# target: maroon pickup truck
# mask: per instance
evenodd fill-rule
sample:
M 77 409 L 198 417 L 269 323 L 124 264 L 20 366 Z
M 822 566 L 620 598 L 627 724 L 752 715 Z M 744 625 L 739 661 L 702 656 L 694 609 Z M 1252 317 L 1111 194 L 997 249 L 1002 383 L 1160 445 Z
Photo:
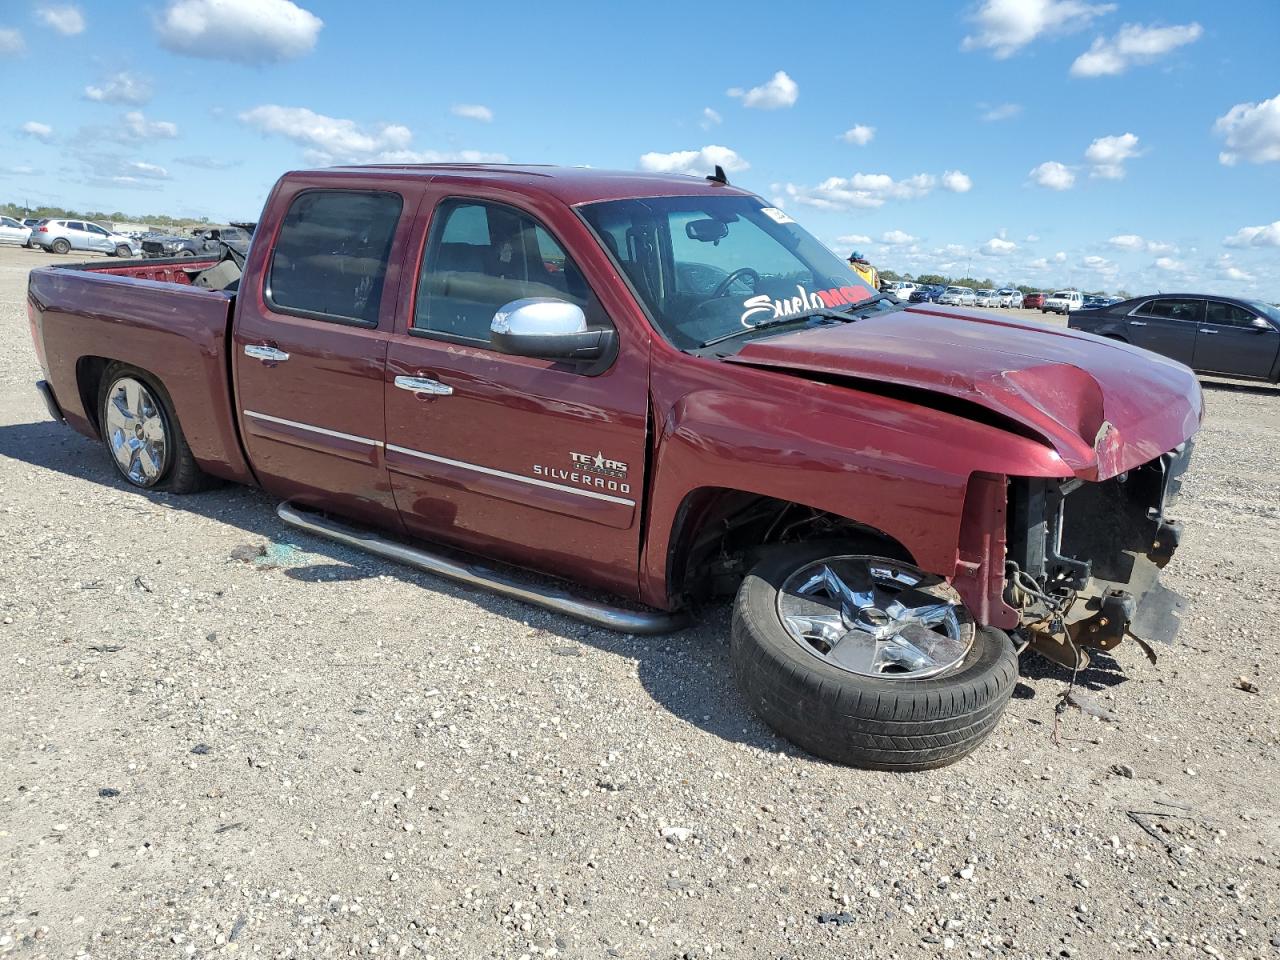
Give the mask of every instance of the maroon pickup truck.
M 776 730 L 814 753 L 841 762 L 897 770 L 939 766 L 970 753 L 992 729 L 1009 698 L 1026 645 L 1074 669 L 1132 632 L 1153 636 L 1166 628 L 1171 600 L 1155 578 L 1176 548 L 1180 527 L 1168 518 L 1202 413 L 1201 389 L 1187 367 L 1112 340 L 929 304 L 901 306 L 879 296 L 783 211 L 715 176 L 707 179 L 574 169 L 484 165 L 351 167 L 285 174 L 272 191 L 246 258 L 46 267 L 31 271 L 28 309 L 50 414 L 103 444 L 124 481 L 134 486 L 186 494 L 219 479 L 260 486 L 281 499 L 281 519 L 322 536 L 623 631 L 670 631 L 702 601 L 736 593 L 729 653 L 746 701 Z M 576 594 L 524 569 L 591 589 Z

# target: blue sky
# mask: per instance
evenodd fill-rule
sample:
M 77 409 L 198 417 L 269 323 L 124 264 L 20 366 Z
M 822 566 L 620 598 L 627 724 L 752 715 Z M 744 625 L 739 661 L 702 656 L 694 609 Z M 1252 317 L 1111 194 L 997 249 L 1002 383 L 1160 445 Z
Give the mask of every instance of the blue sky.
M 856 245 L 881 266 L 912 272 L 972 273 L 1030 285 L 1139 290 L 1193 288 L 1280 298 L 1280 2 L 1248 0 L 1213 5 L 1187 0 L 1003 0 L 807 4 L 786 8 L 761 3 L 527 4 L 338 3 L 327 0 L 0 0 L 0 197 L 13 201 L 254 220 L 274 179 L 286 169 L 363 160 L 495 159 L 700 172 L 718 159 L 733 180 L 776 202 L 843 254 Z

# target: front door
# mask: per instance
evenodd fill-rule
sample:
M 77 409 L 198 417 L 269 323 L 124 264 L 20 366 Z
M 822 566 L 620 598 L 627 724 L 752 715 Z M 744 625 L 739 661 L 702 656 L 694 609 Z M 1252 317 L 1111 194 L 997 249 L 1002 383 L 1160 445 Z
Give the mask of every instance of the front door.
M 560 242 L 532 215 L 509 204 L 473 198 L 442 198 L 433 213 L 416 285 L 403 299 L 405 321 L 389 345 L 385 391 L 387 464 L 403 522 L 408 532 L 631 596 L 636 596 L 646 449 L 648 342 L 623 329 L 617 357 L 591 368 L 569 363 L 505 355 L 490 347 L 489 330 L 494 314 L 508 302 L 526 297 L 552 297 L 578 303 L 593 326 L 612 325 L 608 313 Z M 581 242 L 591 243 L 582 224 L 567 223 Z
M 1246 378 L 1264 378 L 1270 376 L 1280 345 L 1280 332 L 1268 321 L 1264 320 L 1260 326 L 1254 322 L 1261 319 L 1242 306 L 1224 301 L 1209 300 L 1206 304 L 1205 319 L 1199 330 L 1195 348 L 1195 361 L 1193 365 L 1196 370 Z
M 94 223 L 86 222 L 85 226 L 87 247 L 92 250 L 104 252 L 114 252 L 115 246 L 106 230 Z
M 1189 366 L 1193 364 L 1196 345 L 1197 330 L 1201 320 L 1202 301 L 1190 298 L 1157 298 L 1144 302 L 1130 314 L 1126 325 L 1131 343 L 1179 361 Z
M 374 186 L 361 190 L 354 182 L 350 188 L 306 190 L 296 185 L 273 206 L 288 212 L 261 227 L 276 242 L 259 245 L 245 275 L 264 277 L 261 289 L 240 291 L 233 345 L 241 432 L 260 485 L 275 495 L 395 528 L 399 523 L 383 460 L 384 429 L 382 387 L 388 341 L 395 316 L 401 260 L 416 205 L 416 189 L 397 192 Z

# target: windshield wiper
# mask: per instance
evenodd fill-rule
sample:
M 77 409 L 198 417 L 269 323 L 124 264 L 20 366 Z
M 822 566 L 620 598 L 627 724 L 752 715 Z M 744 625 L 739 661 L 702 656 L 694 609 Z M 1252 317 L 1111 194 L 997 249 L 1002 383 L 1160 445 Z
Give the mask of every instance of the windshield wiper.
M 860 319 L 867 308 L 883 302 L 892 302 L 897 309 L 903 306 L 893 298 L 885 294 L 878 294 L 872 297 L 852 305 L 844 310 L 825 308 L 812 310 L 800 315 L 785 317 L 780 317 L 714 337 L 699 344 L 699 350 L 749 333 L 809 321 L 815 318 L 824 318 L 844 323 L 855 322 Z

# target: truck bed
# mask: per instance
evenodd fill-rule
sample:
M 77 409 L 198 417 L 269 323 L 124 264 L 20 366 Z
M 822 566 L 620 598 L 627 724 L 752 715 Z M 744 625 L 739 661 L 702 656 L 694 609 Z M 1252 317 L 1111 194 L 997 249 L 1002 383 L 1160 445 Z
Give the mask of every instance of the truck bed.
M 56 401 L 69 425 L 87 436 L 98 438 L 98 392 L 103 374 L 113 361 L 127 363 L 153 375 L 168 393 L 195 459 L 208 473 L 241 482 L 253 482 L 235 426 L 228 350 L 235 294 L 192 286 L 187 271 L 196 272 L 217 262 L 217 258 L 184 258 L 175 260 L 109 261 L 42 267 L 31 271 L 28 292 L 28 313 L 39 359 Z

